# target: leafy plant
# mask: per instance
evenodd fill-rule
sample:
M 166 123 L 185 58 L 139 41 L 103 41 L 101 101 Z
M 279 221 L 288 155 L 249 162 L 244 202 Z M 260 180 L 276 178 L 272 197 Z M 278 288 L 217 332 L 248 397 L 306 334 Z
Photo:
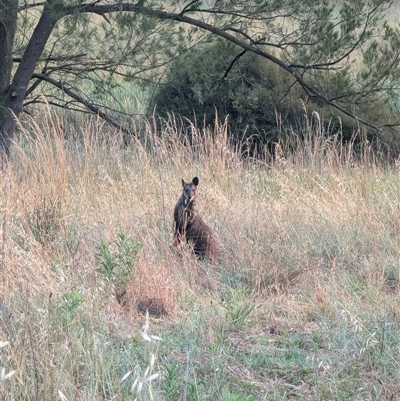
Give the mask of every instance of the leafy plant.
M 168 364 L 163 368 L 165 368 L 164 379 L 162 384 L 162 388 L 166 401 L 173 401 L 179 399 L 179 391 L 181 388 L 180 378 L 182 373 L 180 367 L 176 364 Z
M 95 255 L 96 260 L 101 267 L 95 270 L 104 276 L 108 282 L 112 285 L 118 302 L 122 302 L 121 301 L 126 292 L 126 287 L 129 280 L 139 259 L 140 250 L 143 245 L 139 242 L 135 242 L 128 234 L 121 232 L 117 235 L 117 239 L 111 243 L 106 241 L 101 242 L 97 248 L 97 252 Z
M 227 299 L 224 304 L 224 307 L 228 321 L 230 329 L 235 330 L 241 329 L 254 308 L 253 302 L 249 301 L 244 293 L 240 291 L 231 290 L 227 295 Z
M 84 299 L 83 295 L 81 293 L 75 292 L 68 292 L 70 293 L 65 293 L 62 298 L 63 298 L 62 310 L 69 316 L 73 316 L 76 314 L 79 307 L 82 303 Z

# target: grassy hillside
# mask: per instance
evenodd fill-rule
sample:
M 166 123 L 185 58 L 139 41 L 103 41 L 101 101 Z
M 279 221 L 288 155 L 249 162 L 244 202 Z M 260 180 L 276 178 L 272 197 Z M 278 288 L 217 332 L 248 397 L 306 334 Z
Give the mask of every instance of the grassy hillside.
M 267 153 L 260 160 L 244 159 L 229 146 L 225 126 L 217 125 L 213 131 L 193 129 L 193 144 L 187 143 L 170 123 L 165 125 L 154 146 L 150 133 L 146 144 L 134 142 L 124 149 L 121 138 L 96 122 L 70 127 L 50 113 L 41 120 L 31 121 L 15 142 L 13 160 L 1 174 L 1 248 L 0 327 L 1 400 L 231 400 L 400 400 L 400 239 L 400 166 L 390 166 L 375 160 L 366 143 L 359 158 L 354 158 L 352 144 L 345 145 L 308 125 L 308 141 L 276 146 L 273 157 Z M 215 232 L 220 248 L 220 259 L 214 264 L 194 260 L 189 249 L 177 250 L 172 243 L 172 212 L 181 190 L 181 177 L 188 181 L 195 175 L 200 177 L 198 211 Z M 157 297 L 167 313 L 158 319 L 139 314 L 136 304 Z

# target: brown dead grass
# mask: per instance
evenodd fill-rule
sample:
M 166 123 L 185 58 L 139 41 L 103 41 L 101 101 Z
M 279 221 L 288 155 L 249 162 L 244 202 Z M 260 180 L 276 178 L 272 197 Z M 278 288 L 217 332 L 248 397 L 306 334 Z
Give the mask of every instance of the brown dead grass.
M 395 182 L 398 172 L 383 169 L 377 165 L 359 164 L 354 160 L 343 160 L 338 156 L 341 144 L 323 148 L 323 138 L 317 138 L 321 145 L 310 153 L 298 151 L 297 159 L 286 159 L 283 150 L 276 154 L 275 163 L 245 161 L 229 146 L 226 125 L 217 125 L 213 131 L 192 129 L 192 144 L 178 135 L 170 123 L 165 125 L 157 143 L 157 157 L 137 142 L 124 150 L 117 135 L 105 140 L 100 128 L 93 133 L 94 125 L 81 130 L 82 141 L 64 141 L 64 135 L 63 126 L 55 115 L 48 114 L 42 123 L 33 121 L 14 146 L 14 158 L 2 176 L 4 219 L 3 278 L 2 299 L 15 291 L 24 292 L 27 287 L 46 294 L 62 293 L 65 287 L 84 283 L 88 290 L 96 281 L 94 252 L 101 240 L 112 241 L 120 231 L 125 231 L 143 244 L 138 271 L 129 288 L 130 305 L 140 296 L 156 296 L 165 300 L 168 310 L 173 313 L 180 309 L 179 300 L 187 290 L 200 296 L 203 287 L 218 288 L 218 273 L 211 269 L 210 278 L 197 271 L 189 253 L 180 254 L 172 247 L 171 214 L 180 192 L 180 179 L 200 175 L 200 192 L 199 207 L 204 218 L 217 234 L 222 252 L 220 267 L 231 272 L 259 291 L 272 288 L 276 291 L 290 283 L 307 282 L 307 275 L 313 277 L 325 267 L 335 263 L 335 255 L 319 254 L 316 238 L 334 242 L 340 236 L 349 237 L 340 244 L 348 258 L 365 256 L 371 266 L 371 256 L 378 260 L 384 236 L 398 234 L 399 209 L 396 203 Z M 374 285 L 383 275 L 379 272 L 369 272 L 368 280 Z M 362 240 L 355 243 L 350 232 L 357 226 Z M 352 260 L 344 261 L 351 268 Z
M 400 259 L 399 229 L 400 216 L 398 187 L 400 180 L 398 167 L 378 162 L 367 149 L 358 160 L 349 145 L 343 146 L 326 133 L 309 131 L 309 138 L 315 142 L 286 144 L 265 158 L 244 160 L 229 144 L 226 125 L 217 123 L 213 130 L 192 128 L 191 144 L 174 129 L 173 122 L 166 122 L 157 141 L 157 156 L 152 148 L 134 141 L 130 147 L 124 147 L 118 134 L 106 132 L 104 127 L 92 123 L 79 129 L 61 124 L 56 115 L 50 114 L 35 122 L 17 138 L 11 163 L 1 176 L 2 227 L 1 231 L 2 257 L 0 299 L 12 312 L 18 332 L 11 347 L 21 349 L 30 340 L 29 353 L 13 356 L 20 381 L 28 372 L 37 352 L 47 343 L 48 351 L 38 359 L 38 373 L 52 370 L 52 357 L 70 355 L 71 369 L 64 368 L 68 376 L 62 380 L 74 389 L 74 354 L 81 355 L 77 338 L 71 339 L 64 321 L 75 317 L 60 316 L 59 327 L 51 324 L 51 313 L 65 310 L 64 295 L 82 296 L 80 324 L 90 320 L 94 338 L 106 330 L 113 339 L 132 338 L 146 320 L 136 309 L 137 300 L 159 298 L 168 315 L 152 323 L 156 329 L 167 328 L 177 333 L 190 323 L 204 342 L 201 351 L 191 362 L 206 378 L 213 373 L 203 369 L 203 362 L 225 334 L 235 349 L 245 355 L 273 351 L 279 359 L 283 347 L 274 348 L 276 342 L 295 337 L 309 343 L 315 334 L 324 337 L 329 330 L 319 322 L 345 327 L 354 334 L 363 331 L 373 338 L 370 321 L 399 322 L 399 292 L 398 263 Z M 176 249 L 172 242 L 172 211 L 181 191 L 181 178 L 189 180 L 194 176 L 200 176 L 198 209 L 218 238 L 222 256 L 213 264 L 194 260 L 189 248 Z M 99 273 L 95 256 L 102 241 L 113 242 L 122 231 L 142 244 L 140 257 L 128 286 L 124 302 L 119 304 L 106 280 Z M 245 362 L 230 361 L 225 380 L 252 382 L 260 392 L 286 388 L 308 395 L 307 386 L 292 388 L 285 378 L 276 377 L 262 384 L 265 368 L 252 371 Z M 249 306 L 254 306 L 244 328 L 238 327 L 235 319 Z M 56 394 L 58 383 L 51 375 L 44 378 L 49 396 Z M 177 349 L 167 360 L 174 363 L 186 358 Z M 96 354 L 87 353 L 88 363 L 97 370 Z M 2 326 L 4 336 L 12 337 L 11 328 Z M 380 380 L 393 387 L 389 376 Z M 272 341 L 264 346 L 259 342 L 268 337 Z M 365 340 L 368 350 L 376 345 Z M 297 374 L 291 367 L 285 374 Z M 342 344 L 340 335 L 332 340 Z
M 141 295 L 163 297 L 170 310 L 175 310 L 180 294 L 197 281 L 190 274 L 192 262 L 187 256 L 183 260 L 171 248 L 171 213 L 180 191 L 180 179 L 201 175 L 199 209 L 216 232 L 221 243 L 224 267 L 240 273 L 259 291 L 272 284 L 276 289 L 283 283 L 290 283 L 310 271 L 319 271 L 323 263 L 319 255 L 310 255 L 314 250 L 314 233 L 347 233 L 356 225 L 363 237 L 363 243 L 346 242 L 344 251 L 353 258 L 355 253 L 361 257 L 366 249 L 378 258 L 382 243 L 375 237 L 384 238 L 388 231 L 395 237 L 398 232 L 399 212 L 396 202 L 396 171 L 386 171 L 375 165 L 359 164 L 338 156 L 337 147 L 328 148 L 321 154 L 322 144 L 310 153 L 298 153 L 295 162 L 286 160 L 284 153 L 278 154 L 274 164 L 244 162 L 228 143 L 226 125 L 216 126 L 214 132 L 209 130 L 199 131 L 193 126 L 193 141 L 190 145 L 176 134 L 173 125 L 166 125 L 159 140 L 157 158 L 138 143 L 127 149 L 122 149 L 119 140 L 100 140 L 101 132 L 92 132 L 97 127 L 82 129 L 83 140 L 76 148 L 64 141 L 64 133 L 56 117 L 47 115 L 43 126 L 34 122 L 14 147 L 14 158 L 9 168 L 2 176 L 4 214 L 4 269 L 7 291 L 22 290 L 27 282 L 34 288 L 48 294 L 58 292 L 60 283 L 75 281 L 77 271 L 82 282 L 92 282 L 95 266 L 93 257 L 96 244 L 103 239 L 112 241 L 119 231 L 127 231 L 144 245 L 137 276 L 130 292 L 133 299 Z M 282 268 L 284 252 L 290 256 L 291 269 Z M 62 267 L 56 275 L 50 269 L 59 258 Z M 301 229 L 303 246 L 298 247 L 295 232 Z M 370 274 L 372 282 L 383 275 Z

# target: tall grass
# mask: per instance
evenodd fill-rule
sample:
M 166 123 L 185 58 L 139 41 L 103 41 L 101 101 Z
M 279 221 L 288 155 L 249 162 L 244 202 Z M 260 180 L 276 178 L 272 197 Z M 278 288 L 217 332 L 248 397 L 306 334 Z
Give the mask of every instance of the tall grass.
M 400 400 L 399 298 L 400 252 L 399 168 L 377 159 L 365 142 L 361 152 L 355 152 L 354 143 L 341 144 L 339 132 L 324 132 L 315 120 L 306 122 L 303 142 L 296 139 L 260 151 L 257 158 L 242 158 L 243 147 L 233 148 L 229 141 L 227 125 L 217 121 L 212 129 L 191 125 L 190 140 L 177 130 L 173 120 L 163 121 L 156 139 L 157 154 L 151 148 L 151 140 L 124 145 L 125 138 L 94 120 L 71 126 L 49 111 L 39 119 L 27 121 L 14 143 L 12 160 L 1 176 L 2 202 L 1 333 L 0 341 L 11 341 L 1 350 L 1 363 L 6 372 L 15 371 L 13 376 L 0 383 L 1 400 L 123 400 L 127 399 L 186 400 L 278 400 L 293 399 L 334 400 Z M 189 249 L 179 251 L 172 246 L 172 212 L 181 190 L 180 178 L 188 179 L 200 176 L 199 211 L 218 237 L 221 258 L 214 264 L 194 260 Z M 98 254 L 102 244 L 115 244 L 122 234 L 139 247 L 139 258 L 132 258 L 132 270 L 124 275 L 125 301 L 118 302 L 113 286 L 119 280 L 100 273 Z M 153 297 L 161 301 L 168 315 L 149 321 L 135 309 L 138 301 Z M 155 345 L 143 339 L 143 324 L 148 337 L 155 333 L 163 339 Z

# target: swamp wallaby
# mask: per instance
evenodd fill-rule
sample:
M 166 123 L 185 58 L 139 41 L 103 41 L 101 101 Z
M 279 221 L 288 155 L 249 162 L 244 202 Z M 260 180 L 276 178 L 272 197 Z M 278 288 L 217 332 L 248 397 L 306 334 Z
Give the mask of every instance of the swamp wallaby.
M 210 227 L 204 222 L 198 214 L 195 207 L 195 203 L 198 193 L 198 187 L 199 181 L 198 177 L 194 177 L 191 183 L 186 183 L 182 178 L 182 183 L 183 189 L 182 194 L 177 203 L 174 210 L 174 237 L 177 244 L 186 241 L 189 243 L 193 243 L 193 249 L 196 256 L 207 258 L 211 260 L 215 260 L 217 256 L 217 246 Z

